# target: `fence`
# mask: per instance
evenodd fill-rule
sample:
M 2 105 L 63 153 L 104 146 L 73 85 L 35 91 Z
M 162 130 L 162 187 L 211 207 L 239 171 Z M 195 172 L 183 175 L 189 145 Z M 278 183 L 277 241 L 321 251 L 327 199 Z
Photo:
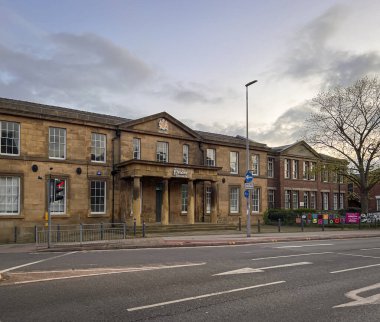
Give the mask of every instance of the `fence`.
M 101 223 L 99 224 L 90 224 L 68 225 L 52 225 L 50 230 L 46 227 L 36 227 L 35 235 L 36 237 L 36 247 L 52 247 L 56 245 L 82 245 L 114 241 L 113 242 L 122 241 L 131 237 L 136 237 L 136 225 L 134 224 L 132 232 L 127 231 L 129 227 L 124 223 Z M 142 237 L 145 237 L 145 222 L 142 227 Z

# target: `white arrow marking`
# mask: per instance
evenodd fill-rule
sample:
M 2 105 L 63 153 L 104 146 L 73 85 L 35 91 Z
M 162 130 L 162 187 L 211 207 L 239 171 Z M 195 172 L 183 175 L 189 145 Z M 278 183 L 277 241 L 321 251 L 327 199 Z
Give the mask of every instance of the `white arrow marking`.
M 244 268 L 236 270 L 225 272 L 212 275 L 214 276 L 228 275 L 239 274 L 254 273 L 259 272 L 263 272 L 264 270 L 276 268 L 290 267 L 304 265 L 313 264 L 310 262 L 299 262 L 295 263 L 287 264 L 272 266 L 267 267 L 252 269 L 254 268 Z
M 358 294 L 364 292 L 380 288 L 380 283 L 379 283 L 359 289 L 351 291 L 347 293 L 344 295 L 350 299 L 354 300 L 355 301 L 335 306 L 333 308 L 349 307 L 363 305 L 376 304 L 380 304 L 380 294 L 376 294 L 372 296 L 365 298 L 358 296 Z

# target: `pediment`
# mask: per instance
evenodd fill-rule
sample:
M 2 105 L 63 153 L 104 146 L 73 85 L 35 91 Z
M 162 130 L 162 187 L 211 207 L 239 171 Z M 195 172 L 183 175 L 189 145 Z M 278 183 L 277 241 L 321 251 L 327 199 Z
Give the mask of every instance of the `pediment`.
M 305 142 L 304 141 L 300 141 L 290 146 L 283 151 L 282 150 L 282 154 L 290 155 L 295 156 L 301 156 L 307 158 L 315 159 L 316 158 L 320 158 L 319 154 Z

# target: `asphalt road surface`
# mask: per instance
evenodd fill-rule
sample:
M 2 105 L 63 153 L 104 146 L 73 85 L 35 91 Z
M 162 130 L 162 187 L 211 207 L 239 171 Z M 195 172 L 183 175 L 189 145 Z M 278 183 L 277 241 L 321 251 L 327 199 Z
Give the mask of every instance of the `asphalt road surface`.
M 4 279 L 0 282 L 0 321 L 227 321 L 380 321 L 380 238 L 363 238 L 363 239 L 312 241 L 212 247 L 120 250 L 55 253 L 22 253 L 0 254 L 0 270 Z

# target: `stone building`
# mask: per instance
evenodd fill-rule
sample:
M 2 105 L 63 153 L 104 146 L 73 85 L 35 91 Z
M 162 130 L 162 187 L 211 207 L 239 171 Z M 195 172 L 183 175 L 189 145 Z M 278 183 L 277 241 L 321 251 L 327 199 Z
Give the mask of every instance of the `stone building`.
M 246 137 L 230 136 L 193 130 L 165 112 L 135 120 L 22 101 L 0 98 L 1 150 L 0 155 L 0 241 L 11 241 L 15 226 L 27 237 L 33 235 L 35 225 L 44 225 L 50 195 L 52 201 L 50 207 L 51 217 L 54 223 L 64 224 L 109 222 L 146 223 L 163 225 L 174 224 L 215 223 L 237 224 L 240 217 L 245 224 L 247 213 L 247 203 L 244 194 L 244 181 L 246 170 Z M 331 180 L 324 182 L 311 175 L 308 170 L 329 160 L 316 152 L 303 141 L 289 146 L 273 149 L 264 144 L 249 140 L 250 168 L 254 176 L 254 189 L 252 194 L 251 223 L 255 223 L 261 218 L 268 207 L 283 207 L 336 208 L 336 193 L 340 196 L 340 207 L 344 207 L 345 187 Z

